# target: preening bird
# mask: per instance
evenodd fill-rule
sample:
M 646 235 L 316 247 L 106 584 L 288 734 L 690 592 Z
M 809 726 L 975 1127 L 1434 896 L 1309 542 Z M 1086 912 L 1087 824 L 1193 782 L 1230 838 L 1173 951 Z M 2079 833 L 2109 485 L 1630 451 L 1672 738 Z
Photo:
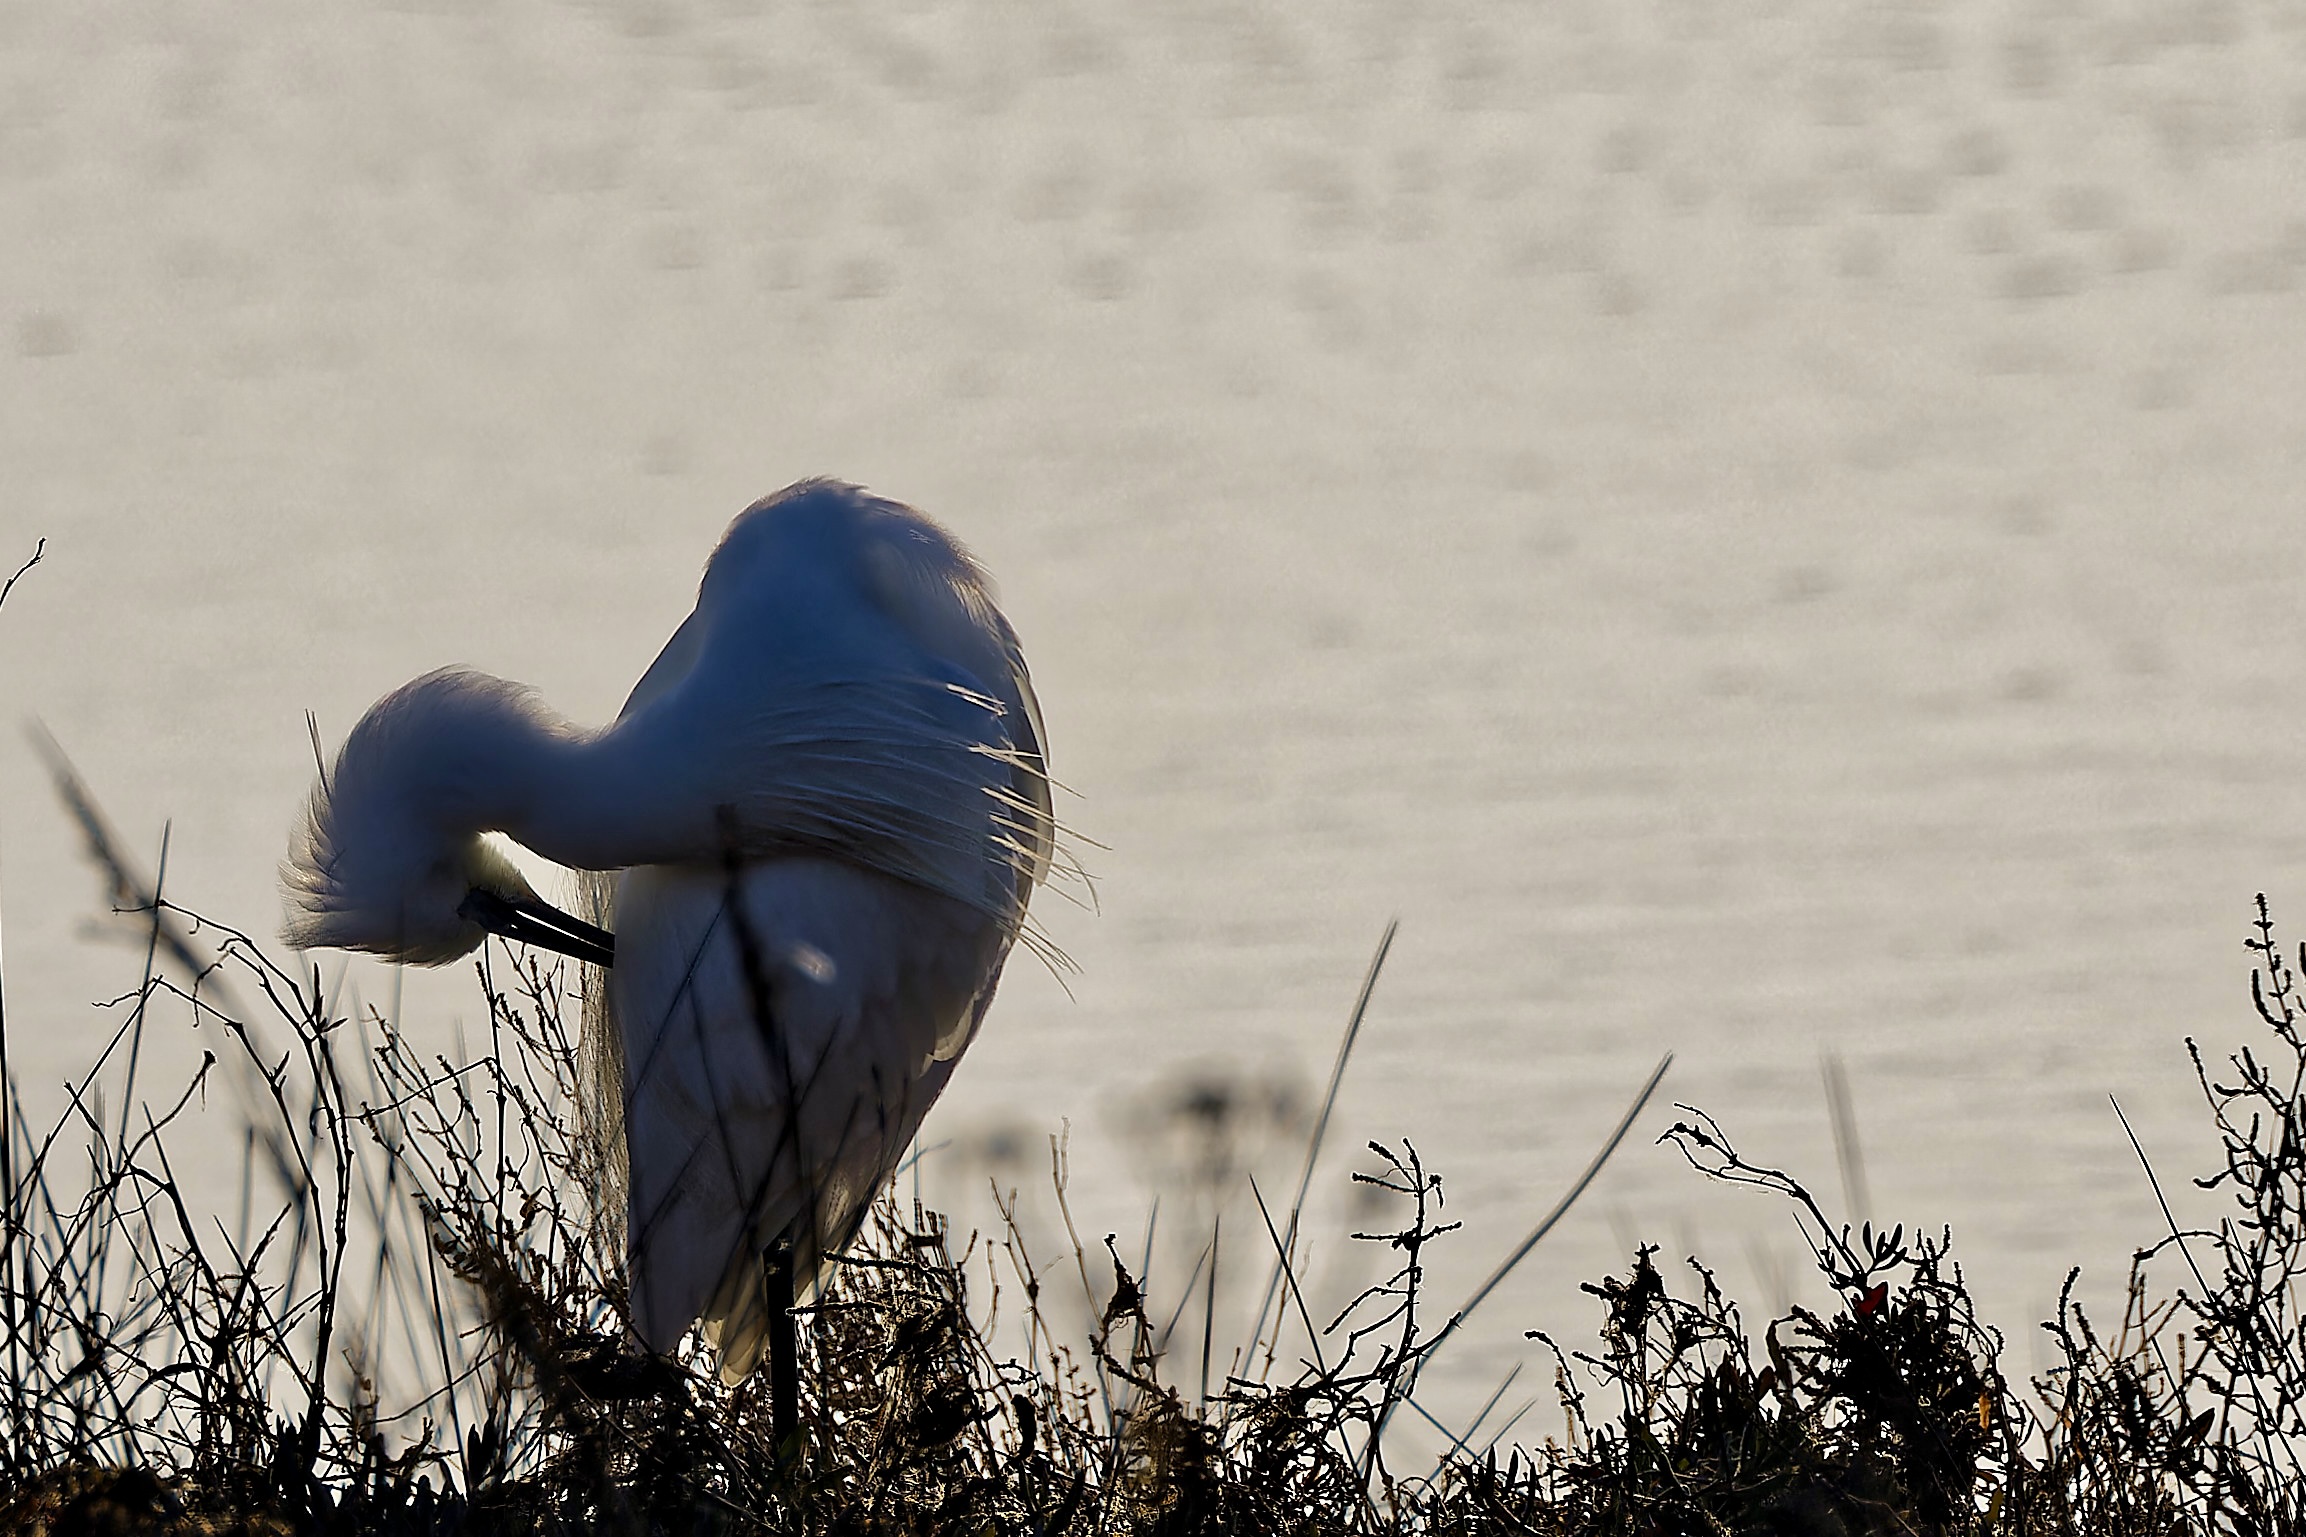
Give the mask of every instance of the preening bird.
M 623 1154 L 623 1190 L 602 1195 L 623 1222 L 633 1330 L 650 1349 L 668 1351 L 699 1318 L 730 1382 L 754 1369 L 772 1326 L 761 1255 L 790 1242 L 798 1291 L 848 1242 L 981 1023 L 1035 887 L 1049 871 L 1054 828 L 1039 712 L 1019 645 L 978 565 L 925 515 L 841 483 L 813 479 L 763 499 L 737 518 L 708 560 L 696 603 L 608 728 L 587 731 L 553 715 L 528 688 L 460 668 L 431 672 L 386 695 L 355 726 L 314 792 L 284 869 L 288 940 L 436 966 L 470 953 L 491 933 L 548 945 L 609 968 L 585 1032 L 609 1089 L 583 1108 L 596 1137 Z M 590 922 L 547 905 L 486 835 L 493 832 L 577 871 L 595 871 Z

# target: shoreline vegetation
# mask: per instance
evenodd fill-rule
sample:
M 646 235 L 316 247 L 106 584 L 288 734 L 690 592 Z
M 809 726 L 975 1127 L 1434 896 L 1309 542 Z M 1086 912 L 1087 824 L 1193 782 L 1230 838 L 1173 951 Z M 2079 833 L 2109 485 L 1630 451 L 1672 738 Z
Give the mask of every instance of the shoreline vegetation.
M 1560 1430 L 1540 1437 L 1485 1411 L 1438 1456 L 1409 1457 L 1388 1430 L 1456 1325 L 1425 1289 L 1424 1248 L 1449 1237 L 1439 1182 L 1409 1143 L 1372 1144 L 1373 1244 L 1391 1272 L 1335 1317 L 1308 1307 L 1292 1262 L 1299 1210 L 1266 1202 L 1247 1263 L 1273 1270 L 1250 1346 L 1210 1369 L 1215 1294 L 1149 1295 L 1141 1262 L 1077 1233 L 1053 1168 L 1065 1242 L 1032 1253 L 1018 1227 L 960 1241 L 934 1212 L 887 1197 L 803 1318 L 801 1434 L 777 1444 L 764 1382 L 722 1386 L 702 1345 L 651 1358 L 626 1343 L 616 1240 L 588 1210 L 601 1155 L 577 1121 L 568 978 L 522 954 L 483 954 L 489 1037 L 469 1062 L 424 1056 L 382 1015 L 345 1010 L 249 938 L 177 910 L 131 872 L 60 754 L 58 785 L 148 944 L 144 979 L 58 1125 L 27 1125 L 0 1015 L 0 1371 L 0 1532 L 83 1533 L 1876 1533 L 2278 1534 L 2306 1531 L 2306 1356 L 2297 1316 L 2306 1264 L 2306 988 L 2261 896 L 2250 940 L 2259 1040 L 2214 1068 L 2188 1043 L 2223 1159 L 2198 1185 L 2230 1204 L 2217 1228 L 2147 1236 L 2118 1320 L 2089 1319 L 2067 1289 L 2046 1330 L 2053 1364 L 2029 1382 L 2005 1376 L 2006 1336 L 1977 1316 L 1946 1234 L 1835 1224 L 1793 1176 L 1748 1160 L 1711 1118 L 1689 1106 L 1665 1135 L 1704 1177 L 1765 1188 L 1793 1206 L 1837 1306 L 1793 1309 L 1756 1331 L 1702 1262 L 1639 1249 L 1624 1272 L 1584 1286 L 1602 1317 L 1597 1350 L 1531 1335 Z M 197 1104 L 234 1094 L 247 1125 L 238 1213 L 195 1211 L 169 1155 L 169 1134 Z M 189 1084 L 139 1082 L 145 1036 L 187 1018 L 208 1050 Z

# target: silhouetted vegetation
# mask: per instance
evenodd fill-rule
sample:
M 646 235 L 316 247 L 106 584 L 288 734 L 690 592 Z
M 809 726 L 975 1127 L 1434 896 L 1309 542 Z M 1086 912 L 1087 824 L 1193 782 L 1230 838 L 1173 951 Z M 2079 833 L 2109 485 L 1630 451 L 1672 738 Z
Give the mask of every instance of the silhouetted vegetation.
M 1639 1250 L 1625 1273 L 1588 1286 L 1601 1320 L 1599 1349 L 1533 1346 L 1554 1365 L 1564 1433 L 1533 1447 L 1459 1437 L 1442 1457 L 1406 1467 L 1388 1427 L 1455 1324 L 1425 1295 L 1424 1253 L 1449 1235 L 1440 1183 L 1407 1143 L 1379 1146 L 1366 1183 L 1398 1216 L 1364 1238 L 1391 1257 L 1391 1273 L 1334 1319 L 1313 1313 L 1284 1261 L 1253 1347 L 1187 1392 L 1186 1351 L 1165 1349 L 1188 1298 L 1150 1299 L 1115 1245 L 1071 1236 L 1056 1254 L 1031 1254 L 1018 1228 L 959 1244 L 934 1214 L 888 1200 L 805 1316 L 801 1434 L 778 1445 L 763 1385 L 723 1386 L 701 1344 L 654 1358 L 627 1343 L 616 1237 L 589 1208 L 602 1154 L 572 1115 L 578 1088 L 562 973 L 496 954 L 481 967 L 491 1035 L 465 1062 L 423 1055 L 382 1016 L 340 1008 L 245 937 L 188 919 L 144 890 L 107 851 L 120 900 L 150 926 L 150 970 L 60 1124 L 34 1135 L 13 1075 L 2 1107 L 0 1530 L 56 1532 L 711 1533 L 2284 1533 L 2306 1530 L 2306 1374 L 2296 1317 L 2306 1260 L 2306 997 L 2260 901 L 2253 983 L 2264 1039 L 2215 1072 L 2194 1054 L 2224 1158 L 2202 1185 L 2234 1202 L 2217 1229 L 2169 1233 L 2138 1255 L 2123 1316 L 2104 1329 L 2067 1297 L 2046 1327 L 2058 1360 L 2038 1381 L 2007 1379 L 2002 1336 L 1977 1318 L 1945 1235 L 1836 1225 L 1795 1178 L 1750 1160 L 1695 1109 L 1665 1134 L 1707 1177 L 1759 1186 L 1793 1204 L 1839 1305 L 1750 1326 L 1704 1265 Z M 195 1207 L 168 1143 L 198 1105 L 233 1094 L 246 1117 L 243 1198 L 230 1218 Z M 165 1012 L 183 1016 L 208 1048 L 193 1082 L 146 1094 L 138 1061 Z M 1258 1193 L 1264 1261 L 1296 1253 L 1297 1210 L 1271 1212 Z M 1069 1332 L 1051 1295 L 1076 1289 L 1094 1321 Z

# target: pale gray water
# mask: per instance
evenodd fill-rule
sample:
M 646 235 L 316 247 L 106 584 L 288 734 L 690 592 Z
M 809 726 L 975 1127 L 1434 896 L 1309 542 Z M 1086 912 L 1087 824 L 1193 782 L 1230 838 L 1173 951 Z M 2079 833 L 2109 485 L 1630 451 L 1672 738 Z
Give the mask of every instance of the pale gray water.
M 1879 1215 L 1954 1228 L 1993 1315 L 2021 1337 L 2075 1262 L 2105 1298 L 2159 1219 L 2105 1098 L 2118 1093 L 2167 1173 L 2205 1167 L 2179 1037 L 2242 1038 L 2248 899 L 2263 888 L 2306 934 L 2306 668 L 2297 618 L 2306 410 L 2306 22 L 2238 4 L 1634 6 L 1358 6 L 1327 31 L 1288 6 L 664 4 L 314 12 L 300 5 L 15 7 L 0 14 L 0 565 L 50 545 L 0 615 L 0 715 L 43 718 L 144 848 L 172 817 L 171 891 L 194 906 L 268 933 L 274 865 L 311 772 L 303 711 L 333 739 L 387 686 L 452 659 L 529 681 L 578 719 L 605 718 L 683 612 L 709 544 L 746 501 L 804 473 L 836 472 L 932 510 L 984 556 L 1026 641 L 1103 910 L 1043 913 L 1080 968 L 1071 995 L 1021 963 L 933 1128 L 1072 1122 L 1083 1228 L 1137 1230 L 1144 1198 L 1104 1130 L 1134 1085 L 1216 1057 L 1318 1078 L 1386 917 L 1404 928 L 1344 1099 L 1336 1145 L 1411 1135 L 1469 1229 L 1436 1263 L 1453 1299 L 1553 1200 L 1660 1052 L 1680 1055 L 1668 1088 L 1837 1199 L 1818 1053 L 1847 1058 Z M 1525 1327 L 1591 1324 L 1575 1288 L 1643 1238 L 1710 1254 L 1759 1311 L 1795 1239 L 1768 1202 L 1708 1187 L 1649 1142 L 1662 1111 L 1492 1308 L 1460 1371 L 1483 1392 Z M 0 897 L 17 1065 L 52 1084 L 92 1049 L 87 1002 L 133 986 L 137 956 L 81 938 L 94 893 L 27 748 L 0 740 Z M 410 993 L 419 1017 L 478 1011 L 462 974 Z

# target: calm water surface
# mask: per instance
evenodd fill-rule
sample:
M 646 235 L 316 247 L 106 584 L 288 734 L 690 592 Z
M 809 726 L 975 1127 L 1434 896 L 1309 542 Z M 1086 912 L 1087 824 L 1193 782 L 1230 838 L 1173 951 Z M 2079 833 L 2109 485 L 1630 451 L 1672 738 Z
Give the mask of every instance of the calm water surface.
M 2073 1263 L 2103 1299 L 2159 1220 L 2106 1098 L 2117 1095 L 2167 1174 L 2207 1167 L 2180 1038 L 2244 1039 L 2248 902 L 2265 889 L 2306 934 L 2306 667 L 2297 594 L 2306 433 L 2306 30 L 2244 6 L 1787 6 L 1743 22 L 1676 5 L 1365 7 L 1326 31 L 1286 7 L 751 6 L 654 2 L 311 14 L 289 5 L 14 9 L 0 20 L 0 565 L 49 547 L 0 614 L 0 712 L 47 723 L 139 848 L 167 856 L 178 899 L 261 933 L 275 924 L 274 867 L 312 769 L 303 712 L 333 741 L 388 686 L 450 660 L 526 680 L 579 721 L 605 719 L 685 610 L 710 543 L 748 500 L 805 473 L 838 473 L 932 510 L 985 558 L 1027 643 L 1097 905 L 1043 908 L 1077 974 L 1021 964 L 932 1126 L 924 1187 L 974 1215 L 984 1174 L 1039 1184 L 1038 1138 L 1071 1122 L 1073 1202 L 1085 1233 L 1143 1231 L 1148 1098 L 1211 1070 L 1313 1091 L 1382 925 L 1403 925 L 1340 1107 L 1335 1146 L 1413 1138 L 1468 1227 L 1434 1259 L 1445 1301 L 1466 1291 L 1573 1177 L 1654 1060 L 1677 1054 L 1669 1088 L 1842 1206 L 1818 1063 L 1847 1062 L 1875 1215 L 1953 1229 L 1989 1309 L 2020 1342 Z M 1575 1334 L 1597 1316 L 1574 1289 L 1645 1241 L 1709 1256 L 1758 1311 L 1799 1280 L 1799 1237 L 1768 1200 L 1706 1185 L 1650 1140 L 1675 1114 L 1660 1102 L 1585 1202 L 1492 1304 L 1450 1390 L 1478 1403 L 1531 1326 Z M 96 931 L 97 894 L 27 747 L 0 742 L 0 886 L 11 1046 L 36 1098 L 86 1061 L 141 957 Z M 404 1009 L 444 1045 L 478 998 L 465 973 L 409 980 Z M 1317 1187 L 1343 1204 L 1345 1151 Z

